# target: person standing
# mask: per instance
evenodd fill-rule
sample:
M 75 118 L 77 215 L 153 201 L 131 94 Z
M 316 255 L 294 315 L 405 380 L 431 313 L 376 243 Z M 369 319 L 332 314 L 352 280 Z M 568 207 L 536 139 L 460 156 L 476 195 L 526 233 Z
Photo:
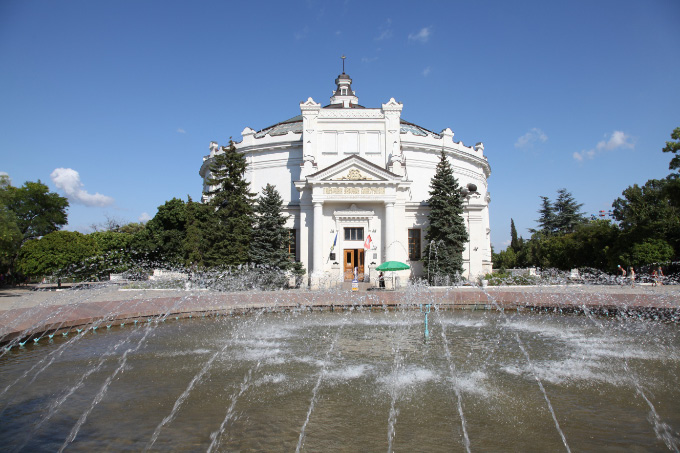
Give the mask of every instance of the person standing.
M 624 268 L 620 265 L 618 265 L 618 269 L 621 273 L 621 277 L 620 284 L 622 286 L 625 284 L 626 272 Z
M 631 287 L 635 287 L 635 274 L 634 267 L 631 266 L 630 269 L 630 275 Z
M 658 272 L 658 285 L 663 285 L 663 280 L 664 276 L 661 265 L 660 267 L 659 265 Z

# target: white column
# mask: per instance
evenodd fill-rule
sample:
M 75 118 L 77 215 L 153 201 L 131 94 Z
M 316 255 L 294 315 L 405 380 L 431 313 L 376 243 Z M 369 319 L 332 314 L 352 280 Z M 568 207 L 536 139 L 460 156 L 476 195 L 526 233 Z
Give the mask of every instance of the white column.
M 299 237 L 300 259 L 304 266 L 307 273 L 311 274 L 310 258 L 309 253 L 309 207 L 306 205 L 301 205 L 300 212 L 300 233 Z
M 394 252 L 396 244 L 394 244 L 395 239 L 394 230 L 394 202 L 385 202 L 385 237 L 386 257 L 386 261 L 389 261 L 393 260 Z
M 321 273 L 323 270 L 322 263 L 323 265 L 322 237 L 323 211 L 322 213 L 323 203 L 321 202 L 314 202 L 313 207 L 313 273 Z

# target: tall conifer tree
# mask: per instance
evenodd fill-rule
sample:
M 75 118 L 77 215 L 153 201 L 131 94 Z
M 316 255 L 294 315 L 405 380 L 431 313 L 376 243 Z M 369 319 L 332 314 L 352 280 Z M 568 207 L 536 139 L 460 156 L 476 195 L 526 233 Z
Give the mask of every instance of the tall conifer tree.
M 571 193 L 564 188 L 558 190 L 558 197 L 554 204 L 555 214 L 555 228 L 559 234 L 565 234 L 574 232 L 577 226 L 588 221 L 581 211 L 582 204 L 577 203 Z
M 537 221 L 539 229 L 530 229 L 529 231 L 533 233 L 539 232 L 545 235 L 551 235 L 556 232 L 556 215 L 554 206 L 548 197 L 544 196 L 540 196 L 541 200 L 541 207 L 538 212 L 540 216 Z
M 267 184 L 258 200 L 255 210 L 257 216 L 251 244 L 250 258 L 253 263 L 270 266 L 285 270 L 291 267 L 291 262 L 288 250 L 289 232 L 285 225 L 288 218 L 282 214 L 282 199 L 274 185 Z
M 242 264 L 248 262 L 252 234 L 254 194 L 250 193 L 250 185 L 245 179 L 247 163 L 244 155 L 236 150 L 234 143 L 230 140 L 229 147 L 222 147 L 222 153 L 216 154 L 210 169 L 212 176 L 208 183 L 213 189 L 207 193 L 213 196 L 209 203 L 214 207 L 217 220 L 215 227 L 209 234 L 210 249 L 206 253 L 206 262 L 210 265 L 231 265 Z
M 510 246 L 512 250 L 516 253 L 519 252 L 520 248 L 520 242 L 518 238 L 516 228 L 514 222 L 514 221 L 511 217 L 511 231 L 510 229 L 511 237 L 511 241 Z
M 454 176 L 452 168 L 443 151 L 440 160 L 436 168 L 436 172 L 431 181 L 428 203 L 430 207 L 429 224 L 425 237 L 427 244 L 423 260 L 426 272 L 431 283 L 440 282 L 444 277 L 448 276 L 455 279 L 463 272 L 463 252 L 468 239 L 468 234 L 464 222 L 463 194 L 457 180 Z

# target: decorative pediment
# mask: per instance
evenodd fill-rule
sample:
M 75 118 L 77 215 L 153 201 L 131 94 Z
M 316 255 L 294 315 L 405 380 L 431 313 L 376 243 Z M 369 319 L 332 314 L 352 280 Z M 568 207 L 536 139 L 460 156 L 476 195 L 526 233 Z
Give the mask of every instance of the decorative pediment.
M 339 181 L 345 181 L 349 182 L 358 181 L 384 182 L 393 181 L 399 181 L 403 178 L 359 156 L 351 156 L 306 177 L 308 182 Z

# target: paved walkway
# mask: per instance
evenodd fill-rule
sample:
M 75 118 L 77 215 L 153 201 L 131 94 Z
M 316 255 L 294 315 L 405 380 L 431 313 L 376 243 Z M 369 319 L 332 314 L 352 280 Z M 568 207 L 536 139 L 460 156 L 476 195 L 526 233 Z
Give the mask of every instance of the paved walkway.
M 81 326 L 97 327 L 101 325 L 130 320 L 147 320 L 160 315 L 183 317 L 199 315 L 225 314 L 241 311 L 264 308 L 283 310 L 305 307 L 327 309 L 343 308 L 350 306 L 415 306 L 426 303 L 434 303 L 453 308 L 533 310 L 579 312 L 585 310 L 605 314 L 627 313 L 650 318 L 680 322 L 680 286 L 638 286 L 634 287 L 577 285 L 524 287 L 454 288 L 422 288 L 414 287 L 398 291 L 371 291 L 355 293 L 346 290 L 326 291 L 311 291 L 303 290 L 235 292 L 164 290 L 125 290 L 113 285 L 102 285 L 85 288 L 51 291 L 35 291 L 28 288 L 0 289 L 0 343 L 55 333 Z

